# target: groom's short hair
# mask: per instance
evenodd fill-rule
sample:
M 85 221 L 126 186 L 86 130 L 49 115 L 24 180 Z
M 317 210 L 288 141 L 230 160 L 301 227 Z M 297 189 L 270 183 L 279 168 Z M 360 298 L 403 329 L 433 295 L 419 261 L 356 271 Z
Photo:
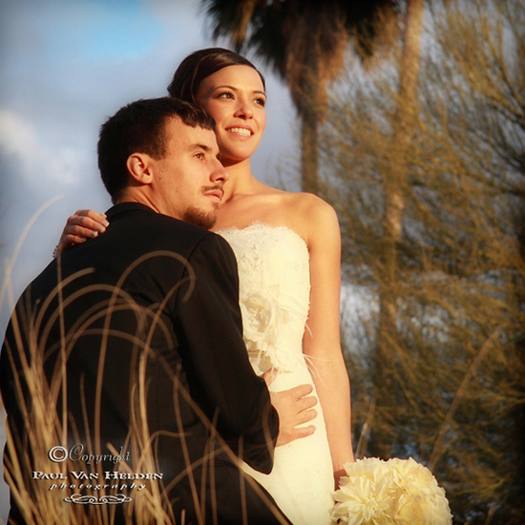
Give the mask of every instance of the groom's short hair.
M 163 158 L 166 152 L 166 143 L 165 130 L 168 120 L 175 117 L 180 118 L 185 125 L 192 127 L 199 127 L 210 130 L 215 131 L 215 123 L 212 117 L 202 109 L 192 104 L 174 98 L 164 97 L 153 99 L 142 99 L 126 105 L 104 123 L 101 128 L 98 144 L 98 164 L 103 182 L 114 203 L 120 191 L 127 187 L 129 179 L 129 175 L 126 164 L 128 157 L 134 153 L 145 153 L 156 159 Z

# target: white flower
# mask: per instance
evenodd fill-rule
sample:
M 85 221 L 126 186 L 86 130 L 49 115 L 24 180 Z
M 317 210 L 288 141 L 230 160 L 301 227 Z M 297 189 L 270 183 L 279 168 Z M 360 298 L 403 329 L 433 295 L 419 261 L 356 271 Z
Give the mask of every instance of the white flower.
M 243 323 L 243 334 L 248 352 L 259 360 L 267 359 L 270 365 L 280 370 L 295 370 L 296 363 L 287 352 L 277 351 L 280 334 L 281 330 L 289 329 L 288 325 L 292 318 L 289 311 L 282 307 L 277 297 L 269 291 L 263 290 L 241 296 L 240 304 Z
M 348 477 L 341 478 L 341 487 L 334 494 L 336 502 L 332 516 L 334 522 L 352 525 L 448 525 L 452 523 L 452 517 L 444 489 L 439 487 L 431 471 L 411 458 L 404 460 L 396 458 L 385 461 L 375 458 L 367 458 L 344 465 Z

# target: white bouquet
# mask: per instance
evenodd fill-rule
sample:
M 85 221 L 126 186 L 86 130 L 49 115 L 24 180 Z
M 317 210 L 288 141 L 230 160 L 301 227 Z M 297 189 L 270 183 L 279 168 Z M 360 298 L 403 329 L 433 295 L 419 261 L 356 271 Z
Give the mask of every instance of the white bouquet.
M 394 458 L 384 461 L 378 458 L 367 458 L 344 465 L 347 476 L 341 478 L 340 489 L 335 492 L 336 503 L 332 515 L 334 523 L 353 525 L 450 525 L 452 521 L 452 514 L 443 488 L 439 487 L 430 470 L 412 459 L 405 460 Z

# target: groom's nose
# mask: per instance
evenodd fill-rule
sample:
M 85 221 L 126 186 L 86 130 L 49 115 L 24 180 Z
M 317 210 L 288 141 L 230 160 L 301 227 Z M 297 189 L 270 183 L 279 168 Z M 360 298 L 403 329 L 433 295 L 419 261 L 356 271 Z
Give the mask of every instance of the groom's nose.
M 210 176 L 210 180 L 213 182 L 220 182 L 218 181 L 226 182 L 229 178 L 229 174 L 222 164 L 219 159 L 215 159 Z

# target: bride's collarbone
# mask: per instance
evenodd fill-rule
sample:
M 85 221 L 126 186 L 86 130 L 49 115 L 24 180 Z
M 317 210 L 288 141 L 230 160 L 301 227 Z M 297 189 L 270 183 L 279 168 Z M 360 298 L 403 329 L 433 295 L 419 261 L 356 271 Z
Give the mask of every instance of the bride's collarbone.
M 262 194 L 264 195 L 252 195 L 240 196 L 225 202 L 221 206 L 218 212 L 217 223 L 217 228 L 228 227 L 244 227 L 256 222 L 266 223 L 271 226 L 285 226 L 296 231 L 297 225 L 293 223 L 296 222 L 297 214 L 292 203 L 280 198 L 274 198 L 274 195 Z

